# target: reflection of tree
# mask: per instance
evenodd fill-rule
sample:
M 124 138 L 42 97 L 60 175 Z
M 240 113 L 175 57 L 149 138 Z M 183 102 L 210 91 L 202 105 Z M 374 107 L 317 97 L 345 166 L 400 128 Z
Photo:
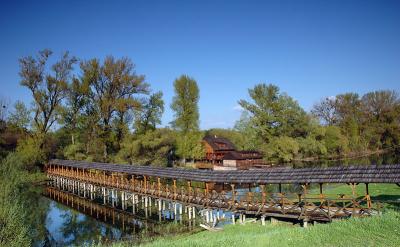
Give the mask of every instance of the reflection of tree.
M 49 234 L 45 224 L 48 212 L 50 207 L 49 206 L 50 201 L 48 199 L 41 197 L 41 192 L 42 188 L 36 187 L 32 187 L 27 190 L 23 191 L 19 193 L 20 200 L 26 212 L 25 222 L 30 230 L 31 238 L 35 244 L 41 243 L 45 244 L 49 241 L 48 236 Z
M 101 237 L 104 227 L 95 220 L 89 217 L 81 215 L 80 213 L 74 210 L 69 210 L 60 216 L 64 219 L 63 224 L 60 230 L 63 235 L 65 240 L 65 244 L 71 245 L 72 244 L 77 245 L 81 245 L 89 242 Z

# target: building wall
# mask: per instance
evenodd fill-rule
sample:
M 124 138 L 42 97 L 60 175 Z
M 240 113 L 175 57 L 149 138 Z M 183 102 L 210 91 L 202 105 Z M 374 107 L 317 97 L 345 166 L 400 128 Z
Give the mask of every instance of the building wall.
M 223 166 L 234 167 L 238 166 L 237 165 L 237 161 L 235 160 L 223 160 Z

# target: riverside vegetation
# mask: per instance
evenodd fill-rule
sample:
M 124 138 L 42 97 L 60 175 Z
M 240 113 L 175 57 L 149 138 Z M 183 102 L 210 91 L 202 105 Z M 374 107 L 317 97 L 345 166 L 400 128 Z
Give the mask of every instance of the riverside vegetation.
M 40 189 L 32 185 L 43 183 L 44 178 L 40 171 L 43 164 L 50 158 L 54 158 L 123 163 L 135 165 L 178 166 L 202 157 L 204 151 L 200 141 L 204 135 L 216 135 L 228 138 L 240 149 L 257 150 L 263 152 L 266 162 L 277 163 L 325 158 L 333 158 L 360 155 L 398 149 L 400 142 L 400 101 L 397 92 L 389 90 L 374 91 L 361 95 L 354 93 L 345 93 L 332 97 L 324 98 L 308 112 L 301 108 L 297 101 L 271 84 L 259 83 L 249 90 L 250 100 L 238 100 L 244 112 L 233 128 L 200 130 L 198 105 L 200 90 L 195 79 L 185 75 L 180 76 L 173 82 L 175 93 L 171 106 L 175 114 L 174 119 L 167 127 L 160 127 L 164 107 L 163 92 L 153 92 L 144 75 L 137 74 L 134 63 L 128 58 L 115 58 L 111 56 L 104 59 L 78 59 L 67 52 L 50 64 L 51 50 L 42 50 L 35 56 L 22 57 L 19 61 L 20 67 L 21 88 L 29 91 L 33 97 L 31 107 L 20 101 L 12 103 L 5 98 L 0 98 L 0 246 L 26 246 L 31 244 L 31 236 L 46 231 L 35 219 L 43 217 L 44 208 L 33 214 L 25 211 L 27 204 L 36 205 L 35 196 L 27 196 L 28 192 L 40 195 Z M 237 225 L 227 229 L 236 230 Z
M 32 94 L 32 106 L 28 108 L 22 101 L 15 102 L 14 107 L 5 99 L 1 99 L 0 118 L 1 137 L 0 142 L 0 154 L 15 146 L 17 140 L 27 136 L 40 136 L 40 146 L 47 148 L 52 157 L 81 160 L 164 166 L 172 165 L 172 161 L 180 160 L 174 165 L 201 158 L 204 152 L 200 142 L 204 135 L 216 135 L 230 139 L 241 150 L 257 150 L 262 152 L 266 161 L 276 163 L 325 158 L 336 158 L 346 156 L 356 156 L 396 149 L 400 144 L 400 102 L 398 93 L 390 90 L 373 91 L 362 95 L 350 92 L 324 98 L 313 106 L 310 112 L 306 112 L 297 101 L 272 84 L 259 83 L 249 90 L 250 100 L 237 100 L 242 110 L 242 116 L 231 129 L 218 129 L 200 130 L 198 102 L 200 97 L 200 90 L 195 79 L 185 75 L 178 77 L 173 83 L 175 91 L 171 106 L 175 114 L 174 119 L 167 127 L 159 127 L 165 107 L 162 92 L 153 92 L 144 75 L 138 74 L 132 61 L 125 57 L 119 59 L 109 56 L 102 61 L 96 58 L 88 59 L 78 59 L 67 52 L 52 64 L 48 64 L 53 52 L 44 49 L 35 56 L 28 56 L 20 59 L 20 84 Z

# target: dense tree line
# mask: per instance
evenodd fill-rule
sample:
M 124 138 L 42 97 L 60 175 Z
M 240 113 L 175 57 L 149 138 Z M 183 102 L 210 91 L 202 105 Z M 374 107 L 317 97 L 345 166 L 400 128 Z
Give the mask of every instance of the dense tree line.
M 32 96 L 32 106 L 29 110 L 23 102 L 16 102 L 13 110 L 7 110 L 8 104 L 1 111 L 1 122 L 4 126 L 2 133 L 10 132 L 11 125 L 34 141 L 48 157 L 94 161 L 113 162 L 147 165 L 172 165 L 172 160 L 193 160 L 202 156 L 202 147 L 200 143 L 202 135 L 199 129 L 199 116 L 198 109 L 199 91 L 196 80 L 184 74 L 174 81 L 175 94 L 171 107 L 176 114 L 170 128 L 159 128 L 164 110 L 163 92 L 151 92 L 150 84 L 146 82 L 145 76 L 136 73 L 134 63 L 128 58 L 116 58 L 109 56 L 102 61 L 98 59 L 80 60 L 66 52 L 51 65 L 49 61 L 53 53 L 49 50 L 42 50 L 35 57 L 31 56 L 24 57 L 19 60 L 20 68 L 21 85 L 29 90 Z
M 396 148 L 400 145 L 400 102 L 398 94 L 393 91 L 374 91 L 361 96 L 355 93 L 348 93 L 326 98 L 315 104 L 310 112 L 306 112 L 295 99 L 283 92 L 275 85 L 259 84 L 249 90 L 250 100 L 238 100 L 239 105 L 243 108 L 242 116 L 232 129 L 220 129 L 200 130 L 198 102 L 200 93 L 196 80 L 184 74 L 173 82 L 175 93 L 170 106 L 175 113 L 174 118 L 169 127 L 160 128 L 161 118 L 165 108 L 162 92 L 153 92 L 144 75 L 137 74 L 134 63 L 128 58 L 106 57 L 103 62 L 98 59 L 80 60 L 65 52 L 55 63 L 49 65 L 49 59 L 52 55 L 51 51 L 43 50 L 35 57 L 29 56 L 19 59 L 21 85 L 31 91 L 33 102 L 30 108 L 20 101 L 15 103 L 12 111 L 10 102 L 3 100 L 0 113 L 1 133 L 0 151 L 4 154 L 6 149 L 16 148 L 16 144 L 10 145 L 14 140 L 28 137 L 45 152 L 44 156 L 70 159 L 164 166 L 182 163 L 199 159 L 205 154 L 201 142 L 203 135 L 215 135 L 229 138 L 240 150 L 261 150 L 267 162 L 288 162 L 294 160 L 325 158 L 331 158 L 361 154 Z
M 235 130 L 244 135 L 238 142 L 239 147 L 262 150 L 267 161 L 286 162 L 296 159 L 324 158 L 362 154 L 367 154 L 372 152 L 398 148 L 400 144 L 400 100 L 398 94 L 393 91 L 378 91 L 367 93 L 361 97 L 355 93 L 348 93 L 326 98 L 315 104 L 310 113 L 306 113 L 292 97 L 280 92 L 278 87 L 274 85 L 259 84 L 248 90 L 252 101 L 239 100 L 240 106 L 244 108 L 244 114 L 235 126 Z

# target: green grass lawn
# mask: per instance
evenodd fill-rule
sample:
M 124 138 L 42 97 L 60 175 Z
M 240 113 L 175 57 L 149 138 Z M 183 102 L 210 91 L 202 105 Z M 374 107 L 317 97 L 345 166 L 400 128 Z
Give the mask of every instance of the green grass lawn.
M 385 215 L 366 218 L 355 218 L 327 224 L 319 224 L 306 228 L 302 228 L 297 226 L 281 225 L 273 225 L 269 224 L 262 226 L 258 223 L 244 225 L 232 225 L 226 226 L 222 232 L 201 232 L 197 234 L 159 239 L 145 245 L 146 247 L 171 246 L 213 246 L 218 247 L 249 246 L 253 247 L 260 246 L 321 246 L 400 246 L 400 214 L 389 210 Z
M 369 184 L 369 192 L 372 202 L 378 203 L 382 203 L 382 206 L 390 208 L 400 209 L 400 187 L 395 184 Z M 343 194 L 351 196 L 352 192 L 350 185 L 340 184 L 329 184 L 324 186 L 323 193 L 327 195 L 329 198 L 333 198 L 339 194 Z M 366 188 L 364 183 L 357 185 L 355 190 L 357 197 L 363 197 L 366 192 Z M 314 195 L 319 193 L 319 189 L 315 186 L 311 188 L 310 193 L 314 194 Z
M 369 184 L 369 192 L 372 197 L 378 200 L 383 200 L 388 199 L 386 200 L 399 199 L 400 197 L 400 187 L 394 184 Z M 351 187 L 349 185 L 339 184 L 341 185 L 331 184 L 327 184 L 329 185 L 324 185 L 323 189 L 323 193 L 330 194 L 344 194 L 351 195 L 352 193 Z M 360 196 L 365 195 L 365 184 L 360 184 L 356 186 L 356 193 Z M 313 188 L 311 192 L 314 193 L 319 193 L 319 189 Z

